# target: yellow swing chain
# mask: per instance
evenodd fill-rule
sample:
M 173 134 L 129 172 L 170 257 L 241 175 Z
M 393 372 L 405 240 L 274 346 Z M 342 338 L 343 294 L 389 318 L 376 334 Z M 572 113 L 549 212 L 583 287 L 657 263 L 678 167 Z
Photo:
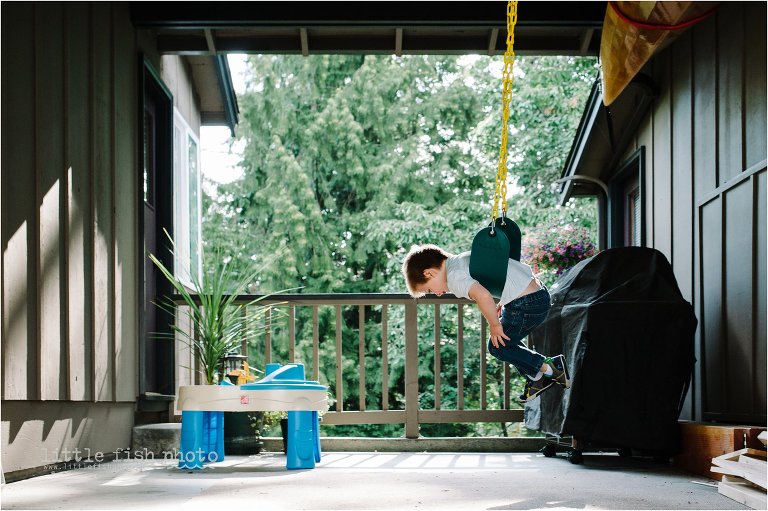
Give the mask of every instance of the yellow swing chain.
M 504 66 L 502 74 L 503 87 L 502 92 L 502 132 L 499 159 L 495 187 L 491 226 L 495 228 L 495 222 L 498 217 L 498 211 L 499 201 L 502 200 L 502 216 L 506 216 L 507 204 L 506 198 L 507 192 L 506 180 L 507 176 L 507 151 L 509 108 L 512 93 L 513 79 L 513 66 L 515 57 L 514 48 L 514 30 L 517 20 L 517 1 L 509 1 L 507 5 L 507 27 L 506 50 L 504 56 Z

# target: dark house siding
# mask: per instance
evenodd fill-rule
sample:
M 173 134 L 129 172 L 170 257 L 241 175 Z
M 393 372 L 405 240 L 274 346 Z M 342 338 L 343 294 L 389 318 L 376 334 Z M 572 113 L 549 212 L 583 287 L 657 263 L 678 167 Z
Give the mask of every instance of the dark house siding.
M 137 194 L 135 148 L 136 48 L 126 4 L 20 4 L 3 5 L 3 58 L 3 70 L 12 77 L 3 89 L 3 184 L 3 375 L 2 400 L 55 400 L 105 402 L 134 402 L 136 394 L 135 358 L 136 320 L 136 221 L 117 212 L 134 210 Z
M 723 422 L 765 424 L 766 413 L 766 4 L 755 2 L 722 3 L 715 15 L 690 29 L 648 63 L 644 71 L 653 77 L 660 93 L 650 113 L 637 130 L 634 144 L 626 150 L 627 157 L 641 146 L 646 146 L 646 198 L 645 237 L 647 244 L 665 253 L 672 263 L 683 295 L 695 305 L 699 324 L 696 343 L 698 361 L 692 391 L 682 417 Z
M 59 459 L 45 459 L 53 450 L 77 446 L 105 452 L 129 445 L 137 388 L 137 224 L 133 215 L 120 213 L 135 210 L 138 197 L 136 132 L 136 83 L 137 43 L 126 3 L 16 3 L 2 4 L 2 70 L 5 77 L 2 92 L 2 360 L 2 422 L 8 433 L 2 444 L 5 473 L 39 467 Z

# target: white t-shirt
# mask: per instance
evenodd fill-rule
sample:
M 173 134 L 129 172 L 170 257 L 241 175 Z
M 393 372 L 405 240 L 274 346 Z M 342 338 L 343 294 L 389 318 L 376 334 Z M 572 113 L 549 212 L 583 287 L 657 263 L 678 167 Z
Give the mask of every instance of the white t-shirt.
M 469 298 L 469 291 L 472 285 L 477 282 L 469 273 L 470 252 L 464 252 L 458 255 L 449 257 L 445 263 L 448 290 L 456 296 L 462 298 Z M 518 297 L 526 288 L 534 277 L 530 266 L 509 258 L 505 285 L 503 289 L 499 304 L 504 305 Z

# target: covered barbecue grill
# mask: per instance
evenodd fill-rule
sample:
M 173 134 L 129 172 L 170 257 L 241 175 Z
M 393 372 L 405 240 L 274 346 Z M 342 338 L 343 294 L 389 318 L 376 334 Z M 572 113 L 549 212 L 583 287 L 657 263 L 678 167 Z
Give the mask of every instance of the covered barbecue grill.
M 550 289 L 553 305 L 545 322 L 531 334 L 529 340 L 538 352 L 552 355 L 562 353 L 566 356 L 572 380 L 571 388 L 566 390 L 559 386 L 545 392 L 526 407 L 526 425 L 557 437 L 570 436 L 582 445 L 591 444 L 619 448 L 624 454 L 636 449 L 655 456 L 672 456 L 678 451 L 678 418 L 690 383 L 694 361 L 694 336 L 697 324 L 692 305 L 683 298 L 669 263 L 663 254 L 655 249 L 639 247 L 626 247 L 606 250 L 570 269 Z M 544 453 L 553 456 L 554 450 L 545 448 Z

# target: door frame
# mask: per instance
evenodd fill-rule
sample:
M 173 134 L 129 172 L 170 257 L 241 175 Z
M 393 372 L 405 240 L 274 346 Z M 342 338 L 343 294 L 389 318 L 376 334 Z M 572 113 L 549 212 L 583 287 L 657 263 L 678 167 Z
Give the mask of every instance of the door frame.
M 144 313 L 144 306 L 156 307 L 155 303 L 147 304 L 144 289 L 146 254 L 144 188 L 144 116 L 145 104 L 150 97 L 154 105 L 156 122 L 155 137 L 155 182 L 154 186 L 157 257 L 169 268 L 174 268 L 173 253 L 165 236 L 164 228 L 173 239 L 173 122 L 173 96 L 156 69 L 144 54 L 139 54 L 138 144 L 138 219 L 138 250 L 139 254 L 138 277 L 139 356 L 137 412 L 167 412 L 169 404 L 174 399 L 175 385 L 175 342 L 165 339 L 158 339 L 148 333 L 147 320 Z M 158 307 L 157 314 L 157 323 L 151 330 L 161 335 L 174 333 L 171 327 L 174 317 Z M 173 295 L 171 285 L 158 273 L 155 280 L 156 298 Z

